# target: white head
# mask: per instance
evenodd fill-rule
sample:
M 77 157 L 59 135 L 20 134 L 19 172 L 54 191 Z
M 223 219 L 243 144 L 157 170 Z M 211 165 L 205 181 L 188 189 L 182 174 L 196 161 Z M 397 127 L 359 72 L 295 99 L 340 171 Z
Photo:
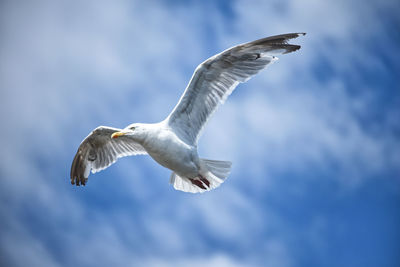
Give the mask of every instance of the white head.
M 114 132 L 111 136 L 112 139 L 118 138 L 122 136 L 125 136 L 133 139 L 136 141 L 141 141 L 146 137 L 148 132 L 147 129 L 147 124 L 139 123 L 135 123 L 131 124 L 121 131 L 117 132 Z

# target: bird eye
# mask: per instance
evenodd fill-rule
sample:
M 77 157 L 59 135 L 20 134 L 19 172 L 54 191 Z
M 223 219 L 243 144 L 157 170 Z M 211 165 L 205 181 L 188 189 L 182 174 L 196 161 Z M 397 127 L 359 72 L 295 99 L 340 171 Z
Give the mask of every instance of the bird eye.
M 129 129 L 134 130 L 135 130 L 135 126 L 133 126 Z

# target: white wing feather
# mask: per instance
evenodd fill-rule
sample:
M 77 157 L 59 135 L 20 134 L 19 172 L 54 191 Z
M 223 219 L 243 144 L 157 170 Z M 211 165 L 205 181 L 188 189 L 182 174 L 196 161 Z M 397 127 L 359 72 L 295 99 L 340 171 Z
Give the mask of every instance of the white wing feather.
M 205 61 L 197 67 L 187 87 L 178 103 L 167 119 L 168 124 L 180 138 L 189 144 L 196 145 L 202 129 L 217 107 L 225 101 L 239 83 L 246 81 L 263 69 L 269 64 L 276 60 L 275 54 L 284 54 L 298 50 L 301 46 L 288 44 L 287 41 L 305 33 L 293 33 L 269 37 L 233 47 L 222 52 L 212 57 Z
M 102 170 L 108 167 L 122 157 L 143 154 L 147 154 L 146 150 L 139 144 L 130 139 L 123 136 L 115 139 L 111 138 L 112 133 L 119 131 L 122 129 L 100 126 L 90 133 L 82 142 L 74 158 L 71 168 L 71 183 L 78 185 L 80 184 L 85 185 L 90 172 L 94 173 Z

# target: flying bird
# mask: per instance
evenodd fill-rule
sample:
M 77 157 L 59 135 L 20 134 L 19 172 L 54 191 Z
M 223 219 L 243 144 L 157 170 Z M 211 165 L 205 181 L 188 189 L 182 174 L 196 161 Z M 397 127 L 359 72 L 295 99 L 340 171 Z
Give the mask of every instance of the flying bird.
M 143 154 L 148 154 L 157 162 L 172 171 L 170 182 L 176 190 L 194 193 L 202 193 L 216 188 L 222 184 L 230 173 L 231 162 L 205 159 L 198 156 L 197 145 L 200 134 L 206 123 L 218 106 L 223 103 L 239 83 L 245 82 L 267 66 L 277 60 L 276 55 L 289 53 L 300 49 L 299 45 L 288 44 L 289 40 L 305 34 L 306 33 L 288 33 L 264 38 L 230 48 L 206 60 L 198 66 L 178 103 L 166 119 L 158 123 L 149 124 L 143 123 L 133 123 L 123 129 L 101 126 L 92 131 L 81 143 L 72 163 L 70 176 L 72 184 L 85 185 L 88 179 L 90 172 L 95 173 L 108 167 L 122 157 Z

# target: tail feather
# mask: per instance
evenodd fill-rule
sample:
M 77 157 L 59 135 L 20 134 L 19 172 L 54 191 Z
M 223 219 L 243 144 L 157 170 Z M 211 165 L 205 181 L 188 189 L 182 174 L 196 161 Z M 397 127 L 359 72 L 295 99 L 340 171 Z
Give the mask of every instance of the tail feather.
M 204 190 L 198 187 L 193 185 L 188 178 L 183 178 L 178 175 L 174 172 L 171 175 L 170 180 L 170 184 L 172 184 L 175 189 L 178 190 L 185 192 L 196 193 L 201 193 L 206 190 Z
M 213 173 L 216 176 L 221 179 L 224 179 L 229 175 L 232 163 L 229 161 L 222 161 L 214 160 L 202 159 L 202 160 L 206 165 L 209 171 Z
M 170 182 L 176 190 L 193 193 L 202 193 L 216 188 L 220 186 L 229 175 L 231 166 L 231 162 L 226 161 L 222 161 L 202 159 L 202 161 L 206 168 L 206 172 L 198 177 L 195 178 L 183 177 L 180 176 L 174 172 L 172 173 L 170 178 Z

